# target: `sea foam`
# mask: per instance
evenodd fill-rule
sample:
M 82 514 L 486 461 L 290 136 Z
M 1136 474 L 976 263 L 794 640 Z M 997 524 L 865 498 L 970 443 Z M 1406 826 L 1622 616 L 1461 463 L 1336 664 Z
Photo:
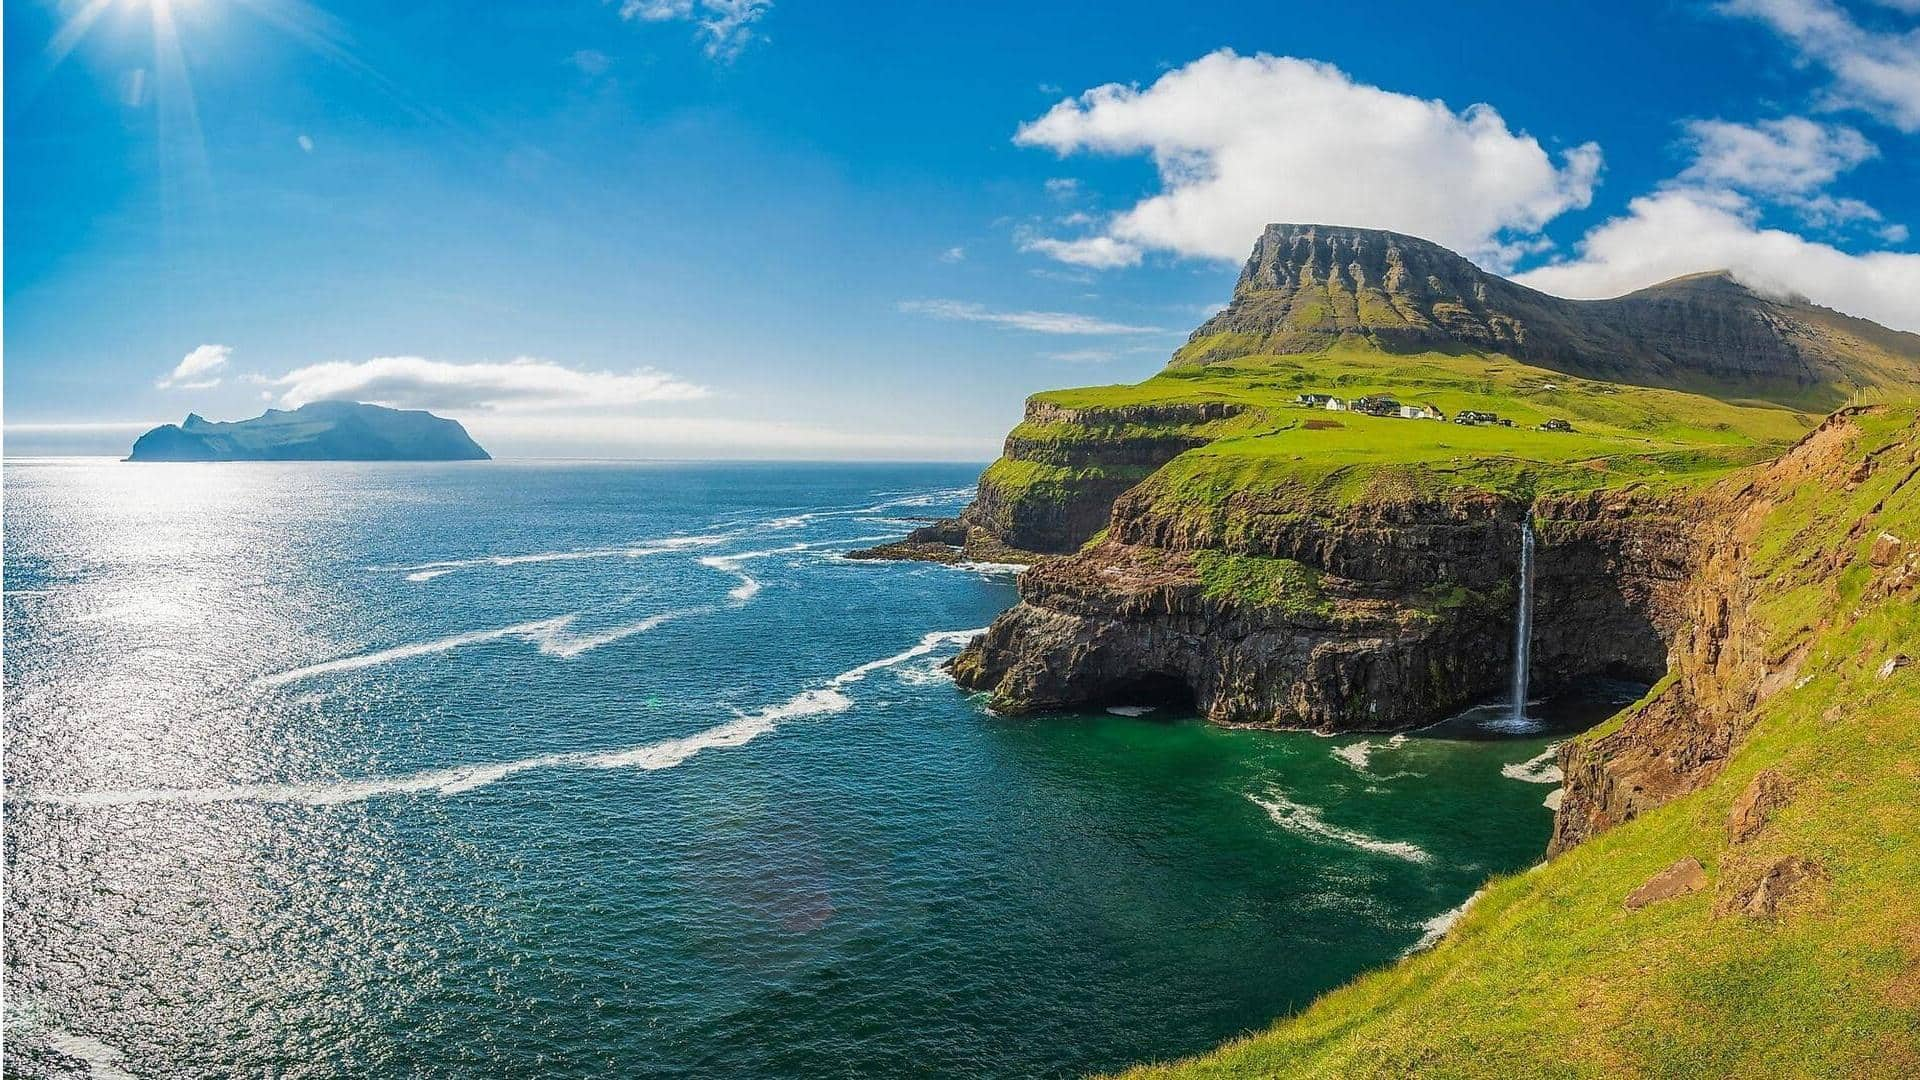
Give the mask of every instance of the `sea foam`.
M 447 651 L 474 644 L 515 638 L 535 645 L 541 654 L 568 660 L 611 643 L 654 629 L 673 620 L 712 609 L 696 607 L 655 614 L 634 622 L 593 633 L 571 634 L 566 631 L 579 616 L 572 614 L 462 634 L 334 659 L 262 676 L 255 684 L 264 687 L 280 686 L 322 675 L 368 668 Z
M 1318 810 L 1290 801 L 1276 791 L 1270 791 L 1264 796 L 1249 794 L 1248 799 L 1265 810 L 1276 824 L 1289 831 L 1345 844 L 1360 849 L 1401 858 L 1411 862 L 1424 863 L 1430 861 L 1430 854 L 1412 843 L 1382 840 L 1365 833 L 1326 823 Z
M 844 712 L 854 703 L 843 690 L 875 674 L 983 633 L 983 629 L 931 632 L 907 650 L 845 670 L 820 686 L 800 691 L 784 701 L 685 736 L 613 750 L 551 753 L 502 762 L 464 765 L 386 777 L 327 782 L 241 784 L 191 789 L 146 788 L 88 792 L 9 795 L 23 801 L 85 807 L 119 806 L 152 803 L 183 805 L 252 802 L 334 805 L 393 795 L 432 794 L 449 795 L 475 791 L 522 772 L 552 769 L 638 769 L 651 771 L 676 767 L 705 750 L 739 747 L 770 733 L 787 721 Z
M 461 570 L 479 567 L 510 567 L 519 565 L 614 558 L 638 558 L 719 544 L 732 537 L 725 535 L 670 537 L 628 546 L 591 548 L 506 555 L 496 555 L 454 560 L 445 560 L 382 568 L 405 573 L 408 581 L 423 582 Z
M 1501 769 L 1502 775 L 1510 779 L 1531 783 L 1560 784 L 1564 777 L 1554 758 L 1561 744 L 1556 743 L 1549 746 L 1538 755 L 1524 762 L 1504 765 Z

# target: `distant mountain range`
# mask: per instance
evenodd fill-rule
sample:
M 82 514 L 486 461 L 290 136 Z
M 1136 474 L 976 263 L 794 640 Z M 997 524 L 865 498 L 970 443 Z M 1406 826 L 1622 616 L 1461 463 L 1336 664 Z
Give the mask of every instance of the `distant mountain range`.
M 376 405 L 341 401 L 313 402 L 291 411 L 270 409 L 261 416 L 243 421 L 214 423 L 190 413 L 180 425 L 166 424 L 144 433 L 133 445 L 127 461 L 287 461 L 310 460 L 396 461 L 485 460 L 491 456 L 470 437 L 459 422 L 419 410 L 397 410 Z
M 1173 368 L 1226 363 L 1247 355 L 1313 353 L 1341 341 L 1365 340 L 1390 352 L 1456 347 L 1498 353 L 1539 367 L 1621 383 L 1682 389 L 1730 400 L 1762 400 L 1821 412 L 1882 391 L 1913 393 L 1920 370 L 1920 334 L 1897 331 L 1796 298 L 1765 296 L 1721 271 L 1684 276 L 1613 299 L 1589 301 L 1560 299 L 1488 273 L 1457 254 L 1427 240 L 1388 231 L 1306 224 L 1273 224 L 1261 232 L 1227 307 L 1205 322 L 1173 359 Z

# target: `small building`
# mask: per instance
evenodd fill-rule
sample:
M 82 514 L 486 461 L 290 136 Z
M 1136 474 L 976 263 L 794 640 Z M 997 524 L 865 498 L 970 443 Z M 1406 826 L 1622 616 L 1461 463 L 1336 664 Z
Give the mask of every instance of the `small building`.
M 1547 420 L 1540 425 L 1540 430 L 1556 432 L 1570 432 L 1574 430 L 1572 426 L 1566 419 L 1552 418 Z
M 1512 419 L 1506 418 L 1502 418 L 1497 421 L 1497 425 L 1504 427 L 1511 428 L 1515 427 L 1515 423 Z
M 1339 398 L 1335 397 L 1328 397 L 1324 404 L 1325 409 L 1331 411 L 1346 411 L 1348 407 L 1346 402 Z
M 1387 396 L 1371 395 L 1356 399 L 1351 403 L 1350 410 L 1372 416 L 1390 417 L 1399 416 L 1402 405 L 1397 400 Z
M 1404 418 L 1414 419 L 1445 420 L 1445 415 L 1433 406 L 1424 404 L 1402 404 L 1399 410 L 1399 415 Z
M 1552 392 L 1558 391 L 1558 385 L 1552 382 L 1547 382 L 1542 384 L 1541 388 L 1543 391 Z
M 1464 425 L 1477 425 L 1496 424 L 1500 423 L 1500 417 L 1496 414 L 1482 411 L 1464 410 L 1455 415 L 1453 422 Z
M 1312 408 L 1322 408 L 1327 407 L 1329 402 L 1335 400 L 1331 395 L 1315 393 L 1301 393 L 1295 399 L 1297 404 Z

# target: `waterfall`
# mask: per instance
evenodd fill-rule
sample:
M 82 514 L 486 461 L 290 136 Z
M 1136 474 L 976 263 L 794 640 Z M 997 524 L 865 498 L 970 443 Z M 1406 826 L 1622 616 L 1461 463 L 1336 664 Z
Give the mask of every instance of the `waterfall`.
M 1511 719 L 1517 722 L 1526 721 L 1532 609 L 1534 535 L 1529 518 L 1522 520 L 1519 579 L 1513 666 L 1511 685 Z

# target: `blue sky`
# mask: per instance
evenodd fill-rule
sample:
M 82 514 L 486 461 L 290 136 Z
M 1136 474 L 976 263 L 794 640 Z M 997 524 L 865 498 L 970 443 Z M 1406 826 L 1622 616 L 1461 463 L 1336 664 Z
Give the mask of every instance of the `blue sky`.
M 1414 231 L 1562 296 L 1603 296 L 1723 264 L 1753 283 L 1920 330 L 1920 36 L 1920 0 L 1406 4 L 838 4 L 807 0 L 585 0 L 521 5 L 264 0 L 23 0 L 5 7 L 5 412 L 8 454 L 122 451 L 139 428 L 193 412 L 225 420 L 332 395 L 430 408 L 460 418 L 498 455 L 986 459 L 1035 389 L 1144 378 L 1228 292 L 1262 221 L 1328 221 Z

